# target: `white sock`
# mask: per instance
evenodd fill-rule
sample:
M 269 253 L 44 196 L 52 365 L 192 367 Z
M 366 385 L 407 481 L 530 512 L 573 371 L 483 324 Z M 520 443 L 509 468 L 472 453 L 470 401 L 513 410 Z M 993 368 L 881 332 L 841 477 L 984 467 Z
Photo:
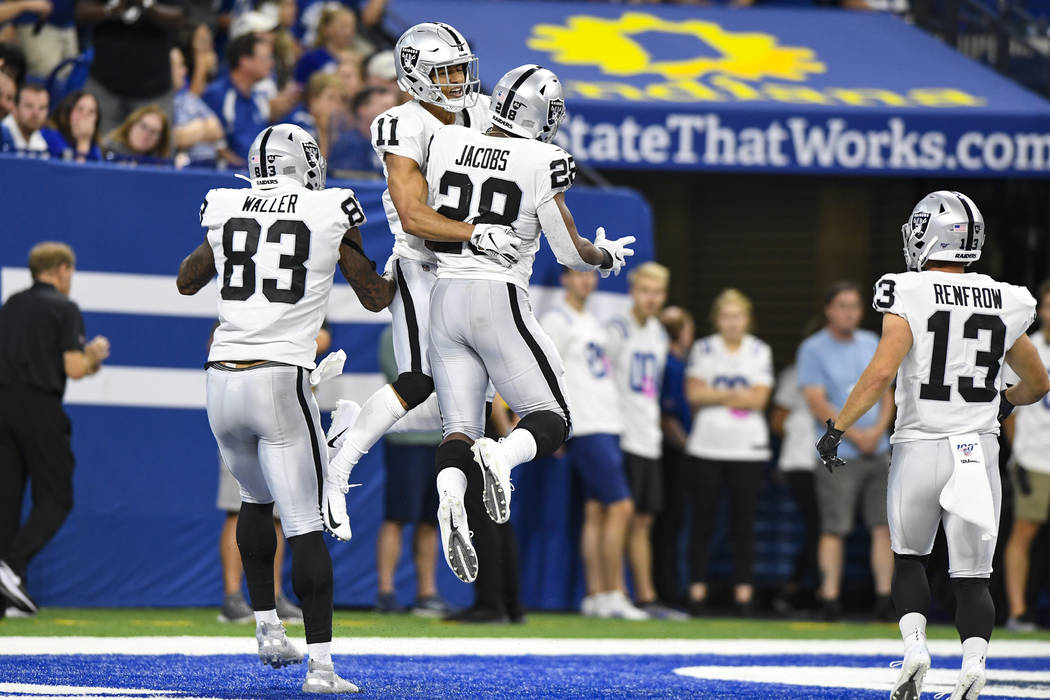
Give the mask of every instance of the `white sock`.
M 972 637 L 962 641 L 963 660 L 962 658 L 962 669 L 968 668 L 976 664 L 984 665 L 988 647 L 988 641 L 979 637 Z
M 448 495 L 460 497 L 461 501 L 464 497 L 467 486 L 467 477 L 461 469 L 454 467 L 445 467 L 437 476 L 436 483 L 439 494 L 447 493 Z
M 920 613 L 913 612 L 906 614 L 900 618 L 899 625 L 906 650 L 910 649 L 913 645 L 920 642 L 925 644 L 926 638 L 926 630 L 927 620 L 925 616 Z
M 385 385 L 366 400 L 355 423 L 347 432 L 345 439 L 338 452 L 330 461 L 329 466 L 333 475 L 345 481 L 349 479 L 350 472 L 360 459 L 386 432 L 394 424 L 405 415 L 406 411 L 396 393 L 390 385 Z
M 404 433 L 437 431 L 442 429 L 442 421 L 436 392 L 423 403 L 409 411 L 390 428 L 386 433 Z
M 326 642 L 322 643 L 317 643 L 307 644 L 309 659 L 318 663 L 331 664 L 332 662 L 330 650 L 331 646 L 331 642 Z
M 512 468 L 529 461 L 535 458 L 537 450 L 535 439 L 531 432 L 522 428 L 516 428 L 500 442 L 504 455 Z
M 274 624 L 280 624 L 280 620 L 274 608 L 270 610 L 260 611 L 255 611 L 254 614 L 257 624 L 257 626 L 263 623 Z

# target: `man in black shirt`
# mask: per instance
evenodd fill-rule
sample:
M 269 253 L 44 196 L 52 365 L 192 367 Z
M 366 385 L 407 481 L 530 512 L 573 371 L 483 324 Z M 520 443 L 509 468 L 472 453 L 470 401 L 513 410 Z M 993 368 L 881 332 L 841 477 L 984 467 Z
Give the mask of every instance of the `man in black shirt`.
M 109 341 L 101 335 L 85 344 L 83 321 L 78 306 L 68 298 L 75 264 L 74 252 L 64 243 L 39 243 L 30 251 L 29 264 L 34 282 L 30 288 L 14 295 L 0 309 L 0 602 L 6 601 L 26 613 L 36 613 L 36 606 L 24 586 L 26 565 L 58 531 L 72 507 L 72 477 L 74 461 L 70 440 L 71 424 L 61 405 L 67 377 L 77 379 L 95 373 L 109 353 Z M 19 527 L 27 478 L 31 483 L 32 508 L 26 522 Z

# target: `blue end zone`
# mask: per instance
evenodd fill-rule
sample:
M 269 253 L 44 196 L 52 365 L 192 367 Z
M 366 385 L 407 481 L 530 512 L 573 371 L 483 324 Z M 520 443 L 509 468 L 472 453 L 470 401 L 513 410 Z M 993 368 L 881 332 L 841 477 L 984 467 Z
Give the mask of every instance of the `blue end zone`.
M 336 671 L 362 688 L 361 698 L 489 698 L 700 697 L 715 700 L 745 698 L 800 700 L 886 698 L 886 691 L 813 687 L 740 681 L 714 681 L 675 675 L 675 669 L 694 666 L 783 666 L 785 679 L 798 674 L 792 667 L 828 663 L 835 665 L 885 669 L 887 684 L 896 674 L 889 666 L 892 657 L 839 655 L 816 657 L 812 655 L 717 656 L 713 655 L 651 656 L 463 656 L 429 657 L 364 655 L 335 657 Z M 44 695 L 44 688 L 16 690 L 7 684 L 21 684 L 150 689 L 165 697 L 274 698 L 300 697 L 305 664 L 275 671 L 262 666 L 255 657 L 243 655 L 199 656 L 52 655 L 48 656 L 0 656 L 0 691 L 26 697 Z M 1045 681 L 1026 684 L 1037 693 L 1028 697 L 1050 697 L 1050 658 L 989 659 L 989 669 L 1044 672 Z M 959 658 L 935 657 L 934 667 L 958 668 Z

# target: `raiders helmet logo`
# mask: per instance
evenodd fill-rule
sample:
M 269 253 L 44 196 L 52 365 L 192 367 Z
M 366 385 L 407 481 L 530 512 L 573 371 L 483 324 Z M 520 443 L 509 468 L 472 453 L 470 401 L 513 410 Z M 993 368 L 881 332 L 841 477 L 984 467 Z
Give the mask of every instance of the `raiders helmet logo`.
M 320 154 L 319 147 L 312 143 L 302 143 L 304 154 L 308 164 L 312 168 L 316 168 L 320 161 Z
M 405 72 L 411 72 L 416 66 L 419 56 L 419 50 L 411 47 L 406 46 L 402 48 L 400 55 L 400 63 Z
M 911 227 L 916 238 L 921 239 L 924 235 L 931 217 L 931 214 L 927 212 L 919 212 L 913 214 L 911 218 Z
M 560 122 L 565 117 L 565 107 L 564 100 L 560 98 L 549 100 L 548 106 L 547 121 L 547 126 L 552 126 Z

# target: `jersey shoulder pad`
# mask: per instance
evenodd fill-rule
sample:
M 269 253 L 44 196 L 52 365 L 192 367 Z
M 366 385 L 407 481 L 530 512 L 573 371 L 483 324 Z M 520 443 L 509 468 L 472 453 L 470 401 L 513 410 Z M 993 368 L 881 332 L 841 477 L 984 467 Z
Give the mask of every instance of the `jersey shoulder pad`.
M 543 148 L 538 149 L 537 160 L 542 161 L 536 166 L 543 169 L 543 175 L 540 177 L 549 178 L 549 187 L 553 193 L 563 192 L 569 189 L 574 183 L 577 171 L 576 165 L 573 157 L 561 148 L 553 144 L 536 143 Z
M 405 156 L 421 162 L 425 155 L 421 149 L 426 147 L 426 128 L 421 114 L 415 109 L 405 109 L 414 103 L 408 103 L 387 110 L 374 119 L 370 128 L 372 146 L 381 159 L 385 153 Z
M 201 205 L 199 215 L 201 226 L 210 228 L 216 225 L 218 220 L 224 216 L 223 212 L 226 208 L 225 203 L 234 196 L 243 195 L 249 190 L 226 188 L 215 188 L 207 192 Z
M 907 314 L 905 310 L 905 294 L 913 287 L 914 276 L 919 273 L 908 272 L 906 273 L 889 273 L 882 276 L 874 285 L 872 303 L 874 310 L 884 313 L 892 313 L 907 318 Z
M 334 206 L 338 207 L 340 221 L 345 221 L 347 229 L 362 225 L 367 221 L 363 208 L 353 190 L 348 188 L 329 188 L 324 191 Z

